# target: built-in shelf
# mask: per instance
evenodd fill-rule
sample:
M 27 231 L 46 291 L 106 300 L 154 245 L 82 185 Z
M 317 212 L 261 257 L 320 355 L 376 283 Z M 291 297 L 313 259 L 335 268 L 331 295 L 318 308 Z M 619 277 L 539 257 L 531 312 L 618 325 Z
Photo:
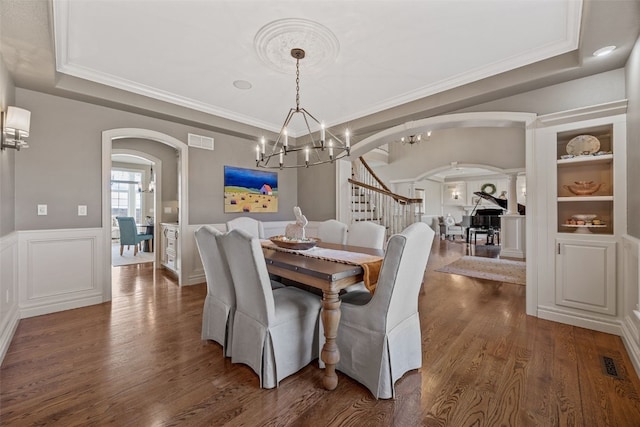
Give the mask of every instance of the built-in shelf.
M 571 196 L 567 197 L 558 197 L 557 200 L 559 202 L 574 202 L 597 201 L 614 201 L 613 196 Z
M 591 155 L 579 156 L 567 159 L 561 159 L 557 160 L 558 167 L 560 168 L 564 166 L 574 166 L 578 164 L 589 164 L 593 165 L 602 164 L 608 164 L 613 162 L 613 154 L 608 154 L 604 155 L 596 156 Z

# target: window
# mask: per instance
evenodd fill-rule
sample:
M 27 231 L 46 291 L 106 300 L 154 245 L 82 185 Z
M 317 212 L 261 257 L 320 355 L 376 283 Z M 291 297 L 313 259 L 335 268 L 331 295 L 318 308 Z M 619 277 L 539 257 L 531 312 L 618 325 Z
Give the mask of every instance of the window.
M 119 169 L 112 169 L 111 174 L 111 213 L 112 217 L 121 216 L 130 216 L 135 218 L 136 223 L 142 223 L 142 208 L 141 193 L 137 190 L 141 188 L 143 172 Z

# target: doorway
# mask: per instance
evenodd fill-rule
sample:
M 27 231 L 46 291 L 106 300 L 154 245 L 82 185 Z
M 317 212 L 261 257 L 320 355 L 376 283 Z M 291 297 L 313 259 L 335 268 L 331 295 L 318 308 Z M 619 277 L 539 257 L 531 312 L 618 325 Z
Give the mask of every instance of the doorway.
M 159 254 L 157 247 L 160 215 L 157 214 L 162 204 L 162 161 L 158 158 L 147 153 L 135 150 L 119 148 L 112 150 L 111 187 L 111 195 L 110 199 L 112 228 L 111 265 L 118 266 L 152 262 L 159 266 Z M 133 248 L 125 247 L 120 256 L 119 230 L 116 216 L 126 216 L 133 217 L 137 226 L 137 232 L 154 235 L 153 239 L 143 242 L 141 251 L 134 255 Z
M 184 178 L 188 175 L 188 146 L 179 140 L 166 134 L 146 129 L 133 128 L 110 129 L 102 132 L 102 222 L 104 249 L 108 262 L 104 262 L 102 270 L 103 276 L 103 301 L 110 301 L 112 297 L 111 246 L 111 234 L 112 230 L 111 223 L 111 159 L 113 148 L 113 141 L 125 139 L 133 139 L 161 143 L 174 149 L 177 153 L 177 220 L 180 233 L 180 243 L 184 240 L 185 233 L 183 231 L 187 229 L 188 223 L 188 180 Z M 180 258 L 177 262 L 178 268 L 178 285 L 182 287 L 185 272 L 180 269 Z M 160 210 L 159 199 L 157 196 L 154 209 L 156 223 Z M 159 250 L 155 250 L 156 256 L 156 265 L 161 265 L 158 261 Z M 156 180 L 156 186 L 160 184 L 161 180 Z M 160 195 L 160 189 L 156 187 L 156 192 Z M 159 236 L 159 231 L 154 230 L 155 235 Z M 155 168 L 161 167 L 159 161 Z M 154 239 L 158 244 L 160 239 Z

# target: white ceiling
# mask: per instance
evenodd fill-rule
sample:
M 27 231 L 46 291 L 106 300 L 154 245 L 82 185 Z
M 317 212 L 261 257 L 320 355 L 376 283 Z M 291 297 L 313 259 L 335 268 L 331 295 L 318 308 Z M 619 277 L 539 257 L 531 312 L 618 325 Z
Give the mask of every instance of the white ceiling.
M 307 58 L 301 60 L 300 105 L 330 126 L 348 121 L 577 49 L 579 41 L 582 2 L 573 0 L 536 1 L 521 0 L 333 1 L 261 1 L 91 0 L 55 0 L 53 6 L 57 71 L 273 131 L 279 130 L 289 109 L 295 106 L 294 59 L 288 54 L 292 47 L 307 49 Z M 329 30 L 337 40 L 335 60 L 313 65 L 313 60 L 326 54 L 326 43 L 315 43 L 308 28 L 277 39 L 270 54 L 286 62 L 287 74 L 275 71 L 260 59 L 253 39 L 266 24 L 286 17 L 313 21 Z M 233 84 L 237 79 L 252 83 L 249 90 L 236 89 Z
M 48 93 L 250 139 L 269 131 L 279 131 L 288 110 L 295 106 L 295 75 L 277 71 L 260 58 L 269 58 L 293 70 L 294 61 L 288 54 L 291 47 L 305 47 L 308 56 L 301 61 L 301 106 L 329 125 L 342 124 L 355 129 L 353 144 L 368 135 L 407 122 L 449 112 L 582 77 L 624 67 L 640 31 L 640 0 L 344 0 L 340 1 L 318 0 L 0 0 L 0 54 L 16 87 Z M 268 23 L 298 18 L 298 31 L 291 36 L 278 33 L 287 26 L 277 25 L 275 31 L 263 30 Z M 611 44 L 619 46 L 613 54 L 598 59 L 591 55 L 596 49 Z M 232 84 L 238 80 L 251 82 L 251 90 L 240 90 Z M 330 32 L 314 39 L 310 35 L 319 27 Z

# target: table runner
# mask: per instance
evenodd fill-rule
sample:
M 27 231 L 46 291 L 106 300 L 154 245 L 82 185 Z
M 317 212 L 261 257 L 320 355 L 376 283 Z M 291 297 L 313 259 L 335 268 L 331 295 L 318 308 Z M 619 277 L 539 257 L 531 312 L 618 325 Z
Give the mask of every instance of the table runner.
M 352 265 L 357 265 L 363 267 L 363 280 L 366 288 L 373 293 L 377 284 L 379 274 L 383 259 L 381 256 L 367 254 L 326 248 L 316 247 L 306 250 L 293 250 L 280 247 L 269 240 L 261 240 L 262 247 L 279 251 L 292 253 L 298 255 L 342 263 Z

